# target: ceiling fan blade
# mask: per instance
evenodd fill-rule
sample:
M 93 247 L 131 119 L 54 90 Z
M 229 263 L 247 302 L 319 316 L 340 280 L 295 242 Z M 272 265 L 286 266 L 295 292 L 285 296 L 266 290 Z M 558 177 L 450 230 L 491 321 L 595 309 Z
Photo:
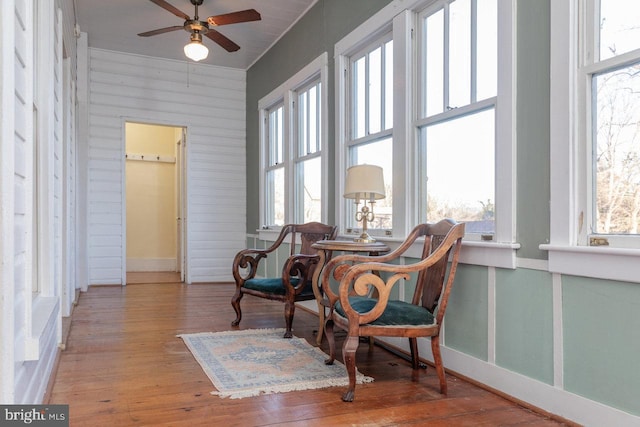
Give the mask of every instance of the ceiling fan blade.
M 249 9 L 247 10 L 239 11 L 231 13 L 207 17 L 207 22 L 212 26 L 216 26 L 232 24 L 237 23 L 254 21 L 261 20 L 261 15 L 254 9 Z
M 139 35 L 137 36 L 146 37 L 147 37 L 165 33 L 182 29 L 185 27 L 181 26 L 173 26 L 171 27 L 167 27 L 150 31 L 137 34 Z
M 150 0 L 150 1 L 177 16 L 185 20 L 190 20 L 190 17 L 186 14 L 165 1 L 163 0 Z
M 222 47 L 229 52 L 234 52 L 240 49 L 240 46 L 235 43 L 217 31 L 210 28 L 204 35 L 209 38 L 218 44 Z

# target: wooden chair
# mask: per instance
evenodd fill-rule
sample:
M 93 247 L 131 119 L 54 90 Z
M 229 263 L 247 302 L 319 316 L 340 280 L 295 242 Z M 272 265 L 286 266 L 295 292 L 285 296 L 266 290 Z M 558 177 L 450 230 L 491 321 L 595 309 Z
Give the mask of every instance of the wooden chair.
M 292 325 L 296 301 L 310 300 L 315 298 L 312 287 L 312 279 L 319 257 L 311 245 L 319 240 L 326 239 L 335 239 L 337 232 L 337 227 L 314 222 L 303 224 L 290 224 L 283 227 L 277 240 L 267 249 L 246 249 L 241 251 L 235 256 L 232 268 L 236 286 L 236 290 L 231 302 L 237 316 L 231 326 L 238 326 L 242 317 L 240 302 L 245 293 L 267 299 L 285 302 L 285 318 L 286 330 L 284 338 L 292 338 Z M 276 277 L 256 278 L 256 274 L 261 261 L 276 251 L 285 240 L 290 243 L 289 257 L 285 260 L 280 275 Z
M 334 324 L 347 332 L 343 347 L 343 359 L 348 373 L 349 387 L 342 397 L 342 401 L 354 401 L 356 374 L 355 356 L 361 336 L 389 336 L 409 338 L 413 369 L 419 369 L 417 337 L 430 337 L 435 366 L 440 384 L 440 393 L 447 395 L 447 386 L 439 343 L 439 334 L 456 272 L 465 224 L 446 219 L 434 224 L 424 224 L 416 226 L 402 244 L 389 254 L 373 257 L 358 255 L 343 255 L 335 257 L 327 263 L 321 275 L 322 287 L 328 299 L 329 314 L 325 323 L 325 331 L 331 352 L 326 364 L 332 364 L 335 358 Z M 415 292 L 410 302 L 391 300 L 390 295 L 394 286 L 402 279 L 410 279 L 410 273 L 417 273 Z M 404 254 L 420 237 L 424 237 L 421 260 L 414 263 L 401 265 L 392 262 Z M 340 282 L 336 294 L 331 288 L 330 283 L 332 277 Z M 448 262 L 451 252 L 453 253 L 447 275 Z

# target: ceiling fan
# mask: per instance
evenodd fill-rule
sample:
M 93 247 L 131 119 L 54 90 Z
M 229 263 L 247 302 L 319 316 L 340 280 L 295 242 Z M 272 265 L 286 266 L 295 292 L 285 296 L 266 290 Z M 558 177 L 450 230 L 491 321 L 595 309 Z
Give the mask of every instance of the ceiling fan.
M 195 61 L 199 61 L 206 58 L 208 54 L 208 49 L 202 42 L 202 36 L 204 35 L 222 47 L 229 52 L 233 52 L 239 50 L 240 46 L 222 34 L 210 27 L 246 22 L 261 20 L 261 15 L 254 9 L 249 9 L 220 15 L 210 16 L 204 21 L 200 21 L 198 14 L 198 6 L 202 5 L 204 0 L 190 0 L 195 7 L 194 17 L 192 18 L 167 2 L 163 0 L 150 0 L 150 1 L 177 16 L 185 20 L 183 26 L 174 26 L 162 28 L 137 34 L 138 36 L 147 37 L 183 29 L 191 34 L 189 43 L 184 48 L 186 56 Z

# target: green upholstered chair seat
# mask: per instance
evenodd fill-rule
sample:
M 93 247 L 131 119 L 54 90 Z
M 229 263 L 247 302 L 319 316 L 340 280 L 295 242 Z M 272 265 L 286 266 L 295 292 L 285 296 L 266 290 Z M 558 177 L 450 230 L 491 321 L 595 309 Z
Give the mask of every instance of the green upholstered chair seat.
M 433 325 L 435 321 L 433 314 L 429 312 L 426 308 L 397 300 L 389 300 L 383 314 L 377 319 L 370 323 L 371 325 L 382 326 L 390 326 L 395 325 L 400 326 L 404 325 L 413 326 L 426 326 Z M 352 308 L 359 313 L 365 313 L 372 310 L 378 300 L 370 298 L 356 296 L 354 297 L 349 297 L 349 301 Z M 347 317 L 340 303 L 338 301 L 335 306 L 337 313 L 343 317 Z
M 285 295 L 285 289 L 283 281 L 281 278 L 254 278 L 246 281 L 244 284 L 245 288 L 265 293 L 277 295 Z M 309 281 L 304 288 L 300 295 L 301 296 L 306 296 L 313 295 L 313 291 L 311 286 L 311 282 Z M 300 280 L 298 277 L 293 277 L 289 280 L 293 286 L 297 286 Z

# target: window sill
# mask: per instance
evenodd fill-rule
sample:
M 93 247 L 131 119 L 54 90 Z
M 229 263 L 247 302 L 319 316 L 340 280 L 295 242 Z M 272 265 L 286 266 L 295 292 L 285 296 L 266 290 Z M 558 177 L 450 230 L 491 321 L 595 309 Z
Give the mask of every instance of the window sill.
M 516 250 L 520 248 L 520 243 L 507 243 L 463 240 L 463 245 L 460 257 L 460 263 L 510 269 L 516 269 Z M 267 229 L 261 229 L 257 231 L 259 239 L 267 241 L 275 241 L 279 234 L 279 230 Z M 389 246 L 391 250 L 396 249 L 404 240 L 391 237 L 378 236 L 374 236 L 377 241 L 383 242 Z M 405 253 L 407 257 L 420 258 L 422 249 L 417 243 Z M 353 240 L 354 234 L 340 234 L 337 239 L 344 240 Z
M 549 251 L 549 272 L 564 274 L 620 281 L 637 282 L 640 275 L 640 249 L 613 248 L 609 247 L 571 246 L 544 244 L 539 249 Z
M 489 242 L 465 240 L 463 238 L 463 243 L 460 258 L 460 263 L 511 269 L 516 269 L 516 250 L 520 248 L 520 244 L 516 243 L 511 243 Z M 390 237 L 379 237 L 375 236 L 376 240 L 385 243 L 393 250 L 397 248 L 404 241 L 399 239 Z M 406 252 L 406 256 L 420 259 L 422 250 L 419 244 L 415 244 Z M 353 235 L 341 235 L 339 238 L 347 240 L 353 239 Z

